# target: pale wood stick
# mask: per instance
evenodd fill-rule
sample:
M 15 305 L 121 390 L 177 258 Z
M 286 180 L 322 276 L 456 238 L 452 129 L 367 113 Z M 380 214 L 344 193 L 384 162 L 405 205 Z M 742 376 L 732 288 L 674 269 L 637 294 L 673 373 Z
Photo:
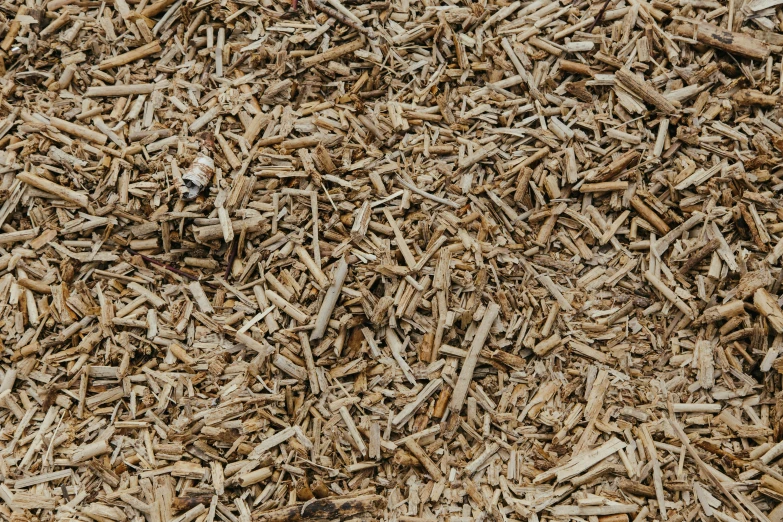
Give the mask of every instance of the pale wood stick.
M 419 188 L 400 177 L 397 175 L 397 180 L 404 186 L 413 192 L 421 196 L 436 202 L 442 204 L 455 208 L 459 208 L 459 204 L 451 200 L 439 197 L 429 193 Z
M 60 15 L 39 33 L 39 37 L 44 37 L 55 32 L 71 20 L 71 13 L 65 12 Z
M 177 0 L 160 0 L 151 4 L 144 8 L 141 12 L 142 16 L 149 18 L 151 18 L 160 13 L 166 10 L 167 7 L 174 3 Z
M 45 283 L 24 277 L 17 282 L 19 285 L 39 293 L 40 294 L 52 294 L 52 287 L 51 287 Z
M 360 38 L 347 43 L 330 49 L 322 53 L 305 58 L 301 61 L 303 66 L 308 67 L 320 63 L 326 63 L 342 56 L 346 54 L 351 53 L 364 47 L 364 42 Z
M 271 119 L 271 115 L 260 112 L 254 116 L 245 130 L 244 137 L 251 146 L 253 145 L 258 135 L 268 123 Z M 284 138 L 280 140 L 282 142 Z
M 340 406 L 339 412 L 348 429 L 348 431 L 362 455 L 367 455 L 367 448 L 346 406 Z
M 315 326 L 310 336 L 310 340 L 316 340 L 322 338 L 326 330 L 333 311 L 335 307 L 348 272 L 348 265 L 345 257 L 342 257 L 338 262 L 333 274 L 333 282 L 329 287 L 323 300 L 316 319 Z
M 36 485 L 69 477 L 73 474 L 73 470 L 69 469 L 46 473 L 23 479 L 17 480 L 14 484 L 14 489 L 21 489 Z
M 310 196 L 310 200 L 313 223 L 313 230 L 312 234 L 313 238 L 312 244 L 313 252 L 313 257 L 315 265 L 321 272 L 322 266 L 318 228 L 319 224 L 318 211 L 318 202 L 316 193 L 315 192 Z
M 38 227 L 35 228 L 13 232 L 5 233 L 0 234 L 0 245 L 4 245 L 27 241 L 33 239 L 37 236 L 39 231 Z
M 302 262 L 308 269 L 311 273 L 320 287 L 325 290 L 329 285 L 329 280 L 320 268 L 318 267 L 313 259 L 302 245 L 296 245 L 294 249 L 295 252 Z
M 7 370 L 0 385 L 0 393 L 8 392 L 12 391 L 18 374 L 18 370 L 11 368 Z
M 613 182 L 585 183 L 578 188 L 581 193 L 592 193 L 607 192 L 625 190 L 628 188 L 628 181 L 615 181 Z
M 462 369 L 454 389 L 449 407 L 452 414 L 459 416 L 459 412 L 464 404 L 477 362 L 479 355 L 490 332 L 491 327 L 498 315 L 500 306 L 495 303 L 491 302 L 487 307 L 483 317 L 472 342 L 466 358 L 463 363 Z
M 197 281 L 192 281 L 188 287 L 196 302 L 202 312 L 209 314 L 214 313 L 214 310 L 200 283 Z
M 270 272 L 266 272 L 264 275 L 264 279 L 269 283 L 273 290 L 283 297 L 284 299 L 289 300 L 294 296 L 294 293 L 290 290 L 282 283 Z
M 55 117 L 50 116 L 48 117 L 50 125 L 59 130 L 83 139 L 97 143 L 101 145 L 105 144 L 108 139 L 106 135 L 83 126 L 72 123 Z
M 94 87 L 90 87 L 86 90 L 84 95 L 87 97 L 121 97 L 134 95 L 149 94 L 155 90 L 156 85 L 153 83 L 148 83 L 144 84 L 127 84 L 108 86 Z
M 198 118 L 189 124 L 188 130 L 192 133 L 198 132 L 202 128 L 218 116 L 218 115 L 222 110 L 221 104 L 217 104 L 205 112 Z
M 111 448 L 106 440 L 99 440 L 97 441 L 80 447 L 75 450 L 71 456 L 71 462 L 75 463 L 79 463 L 97 456 L 110 452 Z
M 548 338 L 538 343 L 533 349 L 534 353 L 539 356 L 543 356 L 550 352 L 553 349 L 561 344 L 561 339 L 560 334 L 556 333 Z
M 152 511 L 152 506 L 143 502 L 135 497 L 129 494 L 125 493 L 121 493 L 119 497 L 122 501 L 126 503 L 134 509 L 146 514 L 150 514 Z
M 781 102 L 781 96 L 765 94 L 757 90 L 748 89 L 744 89 L 736 92 L 731 98 L 741 105 L 755 105 L 773 107 Z
M 188 352 L 182 346 L 175 342 L 169 346 L 170 352 L 179 360 L 188 365 L 192 365 L 196 363 L 196 360 L 188 354 Z
M 249 232 L 257 232 L 267 225 L 267 217 L 258 216 L 242 220 L 235 220 L 231 222 L 232 229 L 234 233 L 240 233 L 243 229 Z M 194 236 L 198 242 L 204 242 L 222 238 L 224 233 L 222 225 L 218 224 L 194 228 Z
M 679 35 L 691 38 L 695 37 L 698 42 L 713 47 L 735 54 L 741 55 L 760 60 L 765 60 L 771 53 L 770 45 L 747 34 L 725 30 L 708 23 L 699 23 L 697 24 L 681 24 L 674 29 Z
M 236 340 L 248 347 L 251 348 L 264 356 L 270 355 L 275 349 L 270 345 L 259 342 L 252 338 L 251 336 L 241 332 L 237 332 L 233 335 L 235 335 Z
M 622 85 L 648 103 L 653 105 L 666 114 L 676 113 L 677 109 L 674 104 L 667 99 L 651 84 L 641 79 L 635 73 L 624 67 L 615 73 L 615 77 L 620 81 Z
M 218 216 L 220 223 L 221 231 L 224 242 L 229 243 L 234 239 L 234 234 L 233 227 L 230 218 L 229 213 L 223 206 L 219 206 L 217 210 L 218 210 Z
M 8 52 L 21 29 L 21 19 L 27 14 L 28 10 L 27 6 L 21 5 L 18 9 L 14 18 L 11 22 L 5 37 L 0 44 L 0 49 L 6 52 Z
M 273 473 L 272 468 L 268 467 L 264 467 L 244 474 L 238 477 L 239 483 L 241 487 L 247 487 L 269 479 Z
M 387 328 L 385 339 L 392 353 L 393 357 L 397 362 L 406 378 L 413 386 L 417 383 L 410 367 L 402 356 L 402 343 L 392 328 Z
M 306 369 L 296 364 L 286 357 L 277 353 L 272 360 L 273 365 L 275 366 L 285 373 L 295 378 L 300 381 L 303 381 L 308 378 Z
M 321 143 L 326 142 L 330 144 L 336 143 L 342 139 L 343 137 L 332 134 L 321 134 L 323 135 L 304 136 L 304 137 L 289 139 L 284 139 L 281 144 L 281 149 L 295 150 L 295 149 L 315 147 Z M 264 142 L 263 140 L 259 140 L 256 144 Z
M 648 270 L 644 275 L 644 276 L 653 286 L 687 316 L 692 319 L 694 318 L 693 310 L 683 301 L 659 279 Z
M 443 383 L 443 379 L 439 378 L 429 382 L 419 393 L 414 401 L 406 405 L 398 414 L 393 417 L 392 422 L 393 426 L 398 426 L 405 422 L 420 408 L 429 397 L 439 389 Z
M 635 504 L 611 504 L 599 506 L 561 505 L 555 506 L 549 509 L 552 515 L 558 517 L 589 516 L 611 515 L 621 513 L 634 513 L 640 508 Z
M 269 301 L 294 319 L 299 323 L 303 323 L 308 320 L 309 316 L 300 310 L 295 306 L 284 299 L 272 290 L 266 290 L 265 294 Z
M 689 439 L 674 416 L 670 416 L 668 419 L 669 424 L 673 429 L 675 433 L 683 445 L 702 471 L 725 497 L 730 500 L 735 507 L 745 516 L 750 518 L 743 508 L 734 498 L 718 477 L 713 473 L 712 468 L 705 463 L 694 449 Z
M 488 460 L 496 454 L 500 448 L 500 444 L 496 442 L 491 442 L 482 453 L 477 456 L 465 466 L 464 471 L 466 476 L 470 477 L 476 473 L 486 464 Z
M 708 323 L 731 318 L 745 313 L 745 306 L 743 301 L 735 300 L 728 303 L 711 307 L 705 310 L 704 311 L 700 320 Z
M 195 506 L 181 515 L 175 518 L 171 519 L 171 522 L 191 522 L 197 518 L 208 509 L 202 504 L 200 503 Z
M 49 180 L 28 172 L 17 173 L 16 178 L 36 188 L 65 200 L 76 204 L 82 207 L 87 207 L 89 204 L 89 199 L 87 195 L 72 190 L 57 184 Z
M 266 310 L 270 306 L 264 290 L 260 285 L 254 285 L 253 290 L 260 309 Z M 275 319 L 271 313 L 268 313 L 264 315 L 264 320 L 267 326 L 269 333 L 273 333 L 279 329 L 279 327 Z
M 407 264 L 411 269 L 415 269 L 416 265 L 416 261 L 407 245 L 405 238 L 391 213 L 388 209 L 383 209 L 384 214 L 393 230 L 397 245 Z
M 127 52 L 102 61 L 98 66 L 98 70 L 105 70 L 124 65 L 157 53 L 161 51 L 161 46 L 159 40 L 154 40 L 154 41 Z
M 227 160 L 233 169 L 238 169 L 242 167 L 242 163 L 233 151 L 230 146 L 228 142 L 222 135 L 219 134 L 215 137 L 220 146 Z
M 634 196 L 630 202 L 633 207 L 639 214 L 662 234 L 668 233 L 671 229 L 658 215 L 637 196 Z
M 413 454 L 427 471 L 434 480 L 439 481 L 444 479 L 443 475 L 438 467 L 420 445 L 412 439 L 408 438 L 405 442 L 405 446 L 411 454 Z
M 127 289 L 131 290 L 140 296 L 145 298 L 147 302 L 156 307 L 157 308 L 162 308 L 166 303 L 166 301 L 152 292 L 148 290 L 136 282 L 132 282 L 127 285 Z
M 705 403 L 673 403 L 672 405 L 674 413 L 711 413 L 715 414 L 720 413 L 723 408 L 722 404 L 712 403 L 713 404 Z
M 656 241 L 653 249 L 657 256 L 662 256 L 663 254 L 675 240 L 682 236 L 683 233 L 704 221 L 706 216 L 700 212 L 694 212 L 694 214 L 686 221 L 682 223 L 670 231 L 665 235 Z
M 670 122 L 670 118 L 662 118 L 659 124 L 658 131 L 654 147 L 654 151 L 653 153 L 655 157 L 660 157 L 663 152 L 663 149 L 665 144 L 669 126 Z
M 754 294 L 754 304 L 760 313 L 765 316 L 771 327 L 778 333 L 783 333 L 783 312 L 778 304 L 776 299 L 764 288 L 759 288 Z
M 651 461 L 653 469 L 653 482 L 662 520 L 666 521 L 668 518 L 665 505 L 665 498 L 663 489 L 662 474 L 657 455 L 657 450 L 654 445 L 653 440 L 646 425 L 642 425 L 640 429 L 642 436 L 642 440 L 644 444 Z
M 308 337 L 306 332 L 300 331 L 298 333 L 303 356 L 304 359 L 310 385 L 311 393 L 317 396 L 320 392 L 320 389 L 313 354 L 310 346 Z
M 600 245 L 604 245 L 610 241 L 615 235 L 630 214 L 630 210 L 625 210 L 607 229 L 606 231 L 599 240 Z
M 72 80 L 77 69 L 73 64 L 66 66 L 57 82 L 56 82 L 49 87 L 50 90 L 60 90 L 68 88 Z
M 576 454 L 565 464 L 541 473 L 533 479 L 533 484 L 538 484 L 546 482 L 556 477 L 558 482 L 562 482 L 570 479 L 582 473 L 611 455 L 626 447 L 626 443 L 613 436 L 609 441 L 587 452 Z

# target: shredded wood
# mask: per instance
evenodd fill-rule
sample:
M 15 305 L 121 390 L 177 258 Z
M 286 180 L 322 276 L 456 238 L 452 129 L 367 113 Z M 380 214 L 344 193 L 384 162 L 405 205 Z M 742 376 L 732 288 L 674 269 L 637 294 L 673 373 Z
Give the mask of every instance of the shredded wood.
M 5 0 L 0 11 L 0 521 L 286 522 L 312 520 L 444 521 L 783 522 L 783 67 L 783 0 L 22 0 Z

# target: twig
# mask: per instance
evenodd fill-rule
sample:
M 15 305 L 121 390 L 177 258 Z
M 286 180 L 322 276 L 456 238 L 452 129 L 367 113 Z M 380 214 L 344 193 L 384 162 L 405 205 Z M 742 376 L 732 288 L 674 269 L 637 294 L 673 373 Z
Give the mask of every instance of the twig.
M 597 24 L 601 21 L 608 6 L 611 2 L 611 0 L 606 0 L 596 16 L 594 22 L 590 26 L 587 31 L 589 34 L 594 29 Z
M 455 208 L 459 208 L 459 204 L 453 201 L 436 196 L 425 191 L 406 181 L 401 177 L 397 175 L 396 179 L 404 186 L 413 192 L 436 202 Z
M 238 248 L 238 240 L 236 237 L 232 242 L 230 249 L 228 258 L 227 262 L 227 266 L 224 275 L 224 279 L 228 280 L 233 265 L 237 254 Z
M 375 36 L 373 30 L 365 27 L 350 18 L 345 14 L 333 8 L 326 5 L 319 0 L 310 0 L 311 6 L 316 9 L 324 13 L 342 23 L 364 34 L 369 38 L 373 39 Z
M 125 247 L 128 252 L 132 255 L 137 255 L 141 257 L 144 261 L 154 264 L 181 276 L 194 281 L 198 281 L 198 277 L 195 276 L 172 266 L 157 260 L 153 258 L 137 252 L 129 247 Z

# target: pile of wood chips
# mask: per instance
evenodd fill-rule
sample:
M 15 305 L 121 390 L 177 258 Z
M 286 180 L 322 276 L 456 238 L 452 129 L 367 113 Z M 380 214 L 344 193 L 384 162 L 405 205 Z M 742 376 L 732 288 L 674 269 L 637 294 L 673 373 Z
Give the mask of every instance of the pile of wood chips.
M 782 522 L 783 518 L 783 268 L 783 73 L 783 0 L 8 0 L 0 9 L 0 520 L 164 522 L 358 520 L 477 522 L 509 520 Z

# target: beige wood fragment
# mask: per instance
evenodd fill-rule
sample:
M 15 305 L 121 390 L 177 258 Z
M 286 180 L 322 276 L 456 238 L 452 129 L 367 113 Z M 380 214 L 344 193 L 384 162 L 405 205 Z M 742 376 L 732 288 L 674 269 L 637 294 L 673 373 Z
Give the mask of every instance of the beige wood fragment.
M 189 284 L 189 289 L 201 311 L 205 313 L 210 313 L 215 312 L 202 287 L 198 281 L 194 281 Z
M 145 288 L 139 284 L 135 282 L 131 282 L 127 284 L 127 288 L 146 300 L 150 304 L 157 308 L 163 307 L 166 303 L 166 301 L 151 291 Z
M 273 348 L 270 346 L 259 342 L 252 338 L 251 336 L 241 332 L 235 332 L 235 338 L 241 343 L 250 348 L 263 355 L 268 355 L 272 352 Z
M 71 462 L 76 463 L 82 462 L 92 458 L 109 452 L 111 448 L 106 440 L 100 440 L 93 443 L 78 448 L 71 456 Z
M 444 478 L 440 470 L 421 446 L 420 446 L 413 440 L 405 440 L 405 446 L 421 463 L 433 479 L 438 481 Z
M 646 102 L 654 106 L 666 114 L 671 114 L 676 112 L 677 108 L 651 85 L 643 81 L 635 73 L 624 67 L 615 72 L 616 78 L 623 86 Z
M 24 172 L 17 174 L 16 178 L 38 189 L 79 205 L 83 207 L 87 207 L 89 203 L 89 199 L 87 195 L 79 193 L 50 181 L 30 173 Z
M 439 378 L 428 383 L 419 393 L 413 401 L 409 403 L 398 413 L 394 417 L 392 421 L 393 425 L 399 425 L 407 421 L 414 412 L 418 409 L 442 386 L 443 380 Z
M 543 340 L 536 345 L 532 350 L 539 356 L 544 356 L 552 350 L 561 344 L 561 338 L 559 334 L 556 333 L 547 339 Z
M 479 354 L 490 332 L 491 327 L 498 315 L 500 308 L 496 303 L 490 303 L 485 312 L 461 369 L 459 377 L 455 385 L 449 405 L 449 409 L 453 414 L 458 416 L 461 409 L 467 396 L 468 389 L 473 376 L 477 362 Z
M 348 265 L 344 256 L 338 262 L 334 270 L 332 277 L 332 283 L 329 287 L 319 310 L 313 330 L 310 336 L 310 340 L 316 340 L 322 338 L 325 332 L 348 272 Z
M 98 69 L 105 70 L 127 64 L 146 57 L 161 51 L 160 41 L 156 40 L 119 55 L 102 61 L 98 66 Z
M 90 97 L 115 97 L 150 94 L 155 90 L 155 84 L 151 83 L 146 83 L 144 84 L 137 84 L 119 85 L 99 87 L 90 87 L 85 92 L 85 96 Z
M 416 261 L 408 247 L 406 241 L 395 220 L 388 209 L 384 209 L 384 213 L 394 233 L 397 246 L 407 264 L 411 269 L 415 269 L 416 265 Z
M 783 333 L 783 312 L 775 299 L 770 294 L 765 288 L 759 288 L 754 294 L 753 303 L 762 315 L 766 317 L 771 327 L 778 333 Z
M 535 477 L 534 483 L 539 483 L 548 481 L 556 477 L 558 482 L 562 482 L 578 475 L 609 456 L 626 447 L 625 443 L 614 437 L 603 445 L 589 452 L 574 457 L 564 465 L 545 472 Z
M 691 38 L 695 37 L 699 42 L 729 52 L 761 60 L 766 59 L 770 52 L 769 46 L 764 42 L 756 39 L 746 34 L 725 30 L 708 23 L 700 23 L 696 24 L 684 24 L 677 26 L 676 30 L 678 34 Z
M 693 310 L 658 278 L 648 271 L 644 275 L 645 279 L 650 282 L 650 284 L 670 301 L 687 316 L 693 318 Z
M 364 44 L 361 39 L 357 39 L 348 43 L 334 47 L 322 53 L 311 56 L 302 60 L 302 63 L 306 68 L 318 63 L 325 63 L 331 60 L 337 59 L 346 54 L 351 53 L 364 47 Z
M 303 246 L 297 245 L 294 249 L 297 255 L 300 259 L 310 271 L 318 284 L 322 289 L 326 289 L 329 285 L 329 280 Z
M 361 455 L 366 455 L 367 451 L 367 448 L 347 408 L 344 406 L 339 409 L 340 415 L 347 427 L 350 435 L 357 446 Z
M 308 320 L 309 316 L 292 304 L 284 299 L 272 290 L 266 290 L 265 294 L 269 301 L 298 322 L 303 323 Z

